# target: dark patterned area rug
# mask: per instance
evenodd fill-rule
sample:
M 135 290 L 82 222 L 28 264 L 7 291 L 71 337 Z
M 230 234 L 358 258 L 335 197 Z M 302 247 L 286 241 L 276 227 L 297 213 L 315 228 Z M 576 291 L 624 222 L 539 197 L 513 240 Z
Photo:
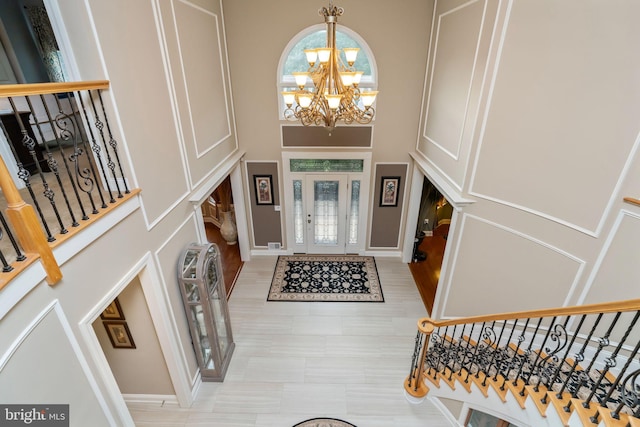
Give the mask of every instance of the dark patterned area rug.
M 356 427 L 355 425 L 341 420 L 330 418 L 317 418 L 311 419 L 297 424 L 292 427 Z
M 382 292 L 374 258 L 369 256 L 361 256 L 341 255 L 337 256 L 317 255 L 295 255 L 291 256 L 280 256 L 277 262 L 267 301 L 319 301 L 342 302 L 385 302 Z

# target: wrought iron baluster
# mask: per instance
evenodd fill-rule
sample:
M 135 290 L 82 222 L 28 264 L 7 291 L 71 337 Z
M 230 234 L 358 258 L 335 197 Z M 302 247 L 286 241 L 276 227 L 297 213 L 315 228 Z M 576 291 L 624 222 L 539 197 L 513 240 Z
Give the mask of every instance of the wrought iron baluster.
M 107 143 L 104 132 L 104 123 L 100 119 L 91 91 L 88 91 L 89 96 L 89 100 L 91 104 L 93 110 L 94 116 L 94 124 L 99 133 L 100 138 L 104 147 L 104 152 L 106 156 L 106 160 L 108 169 L 110 170 L 116 184 L 117 186 L 117 180 L 115 174 L 115 165 L 111 158 L 110 152 L 107 148 Z M 109 177 L 103 168 L 104 179 L 109 195 L 110 199 L 110 203 L 115 203 L 115 201 L 111 187 L 109 183 Z M 118 193 L 121 198 L 121 193 L 118 187 Z
M 584 375 L 581 376 L 576 388 L 572 395 L 573 398 L 576 398 L 578 394 L 581 387 L 587 382 L 589 378 L 588 376 L 592 369 L 599 355 L 604 348 L 609 345 L 609 338 L 622 313 L 621 312 L 617 312 L 612 322 L 609 326 L 604 336 L 598 340 L 598 347 L 595 354 L 593 355 L 590 363 L 586 370 L 584 371 Z
M 454 325 L 453 330 L 449 344 L 449 355 L 448 359 L 451 364 L 450 368 L 449 381 L 453 380 L 452 379 L 458 356 L 457 345 L 454 345 L 454 341 L 456 336 L 457 325 Z
M 37 123 L 37 127 L 43 141 L 47 154 L 49 167 L 55 176 L 59 186 L 72 222 L 72 227 L 76 227 L 80 225 L 77 221 L 68 197 L 67 192 L 61 178 L 58 162 L 53 156 L 53 154 L 43 134 L 40 123 Z M 40 95 L 40 101 L 45 111 L 48 121 L 51 125 L 52 133 L 55 139 L 59 151 L 62 156 L 63 161 L 66 166 L 66 161 L 60 139 L 53 125 L 56 121 L 52 116 L 48 105 L 43 95 Z M 56 102 L 59 104 L 57 96 L 55 96 Z M 71 180 L 71 181 L 73 185 L 73 180 Z
M 516 329 L 519 319 L 515 319 L 513 324 L 508 338 L 506 342 L 506 346 L 504 348 L 504 354 L 506 360 L 501 363 L 502 369 L 496 371 L 494 381 L 498 381 L 498 375 L 503 375 L 503 381 L 500 390 L 505 390 L 507 379 L 514 362 L 516 360 L 517 352 L 514 352 L 514 357 L 509 357 L 509 351 L 511 342 Z
M 40 205 L 35 194 L 30 181 L 31 173 L 26 169 L 12 145 L 13 144 L 9 144 L 16 161 L 18 168 L 18 178 L 24 182 L 31 199 L 34 208 L 40 217 L 41 223 L 45 231 L 48 241 L 52 242 L 56 240 L 53 236 L 51 232 Z M 33 152 L 35 157 L 35 141 L 29 137 L 25 138 L 26 131 L 16 108 L 15 103 L 12 97 L 8 97 L 13 112 L 23 135 L 23 139 L 22 143 L 26 146 L 30 153 Z M 7 141 L 12 141 L 4 125 L 0 122 Z M 36 163 L 40 171 L 39 163 L 36 155 Z
M 546 387 L 550 390 L 552 389 L 553 385 L 557 380 L 562 370 L 563 363 L 567 360 L 570 351 L 579 333 L 586 318 L 586 315 L 582 315 L 576 329 L 573 333 L 571 340 L 565 351 L 564 355 L 558 364 L 553 376 L 549 381 Z M 542 399 L 542 403 L 545 404 L 547 403 L 547 394 Z M 562 390 L 566 385 L 566 381 L 570 378 L 570 374 L 564 382 L 563 381 Z M 561 392 L 557 394 L 558 399 L 559 398 L 563 397 Z M 565 328 L 569 318 L 568 317 L 565 323 Z
M 9 239 L 16 253 L 16 261 L 20 262 L 26 260 L 26 256 L 22 252 L 5 218 L 2 212 L 0 210 L 0 221 L 2 224 L 2 226 L 6 232 L 7 236 Z M 10 271 L 12 270 L 7 270 Z
M 640 418 L 640 386 L 637 382 L 640 375 L 640 368 L 627 376 L 621 385 L 621 395 L 620 402 L 614 411 L 611 412 L 611 416 L 615 419 L 620 419 L 619 415 L 625 406 L 631 411 L 637 406 L 638 408 L 632 413 L 635 418 Z
M 466 376 L 464 382 L 467 383 L 469 382 L 469 376 L 471 372 L 472 364 L 472 354 L 475 349 L 471 346 L 471 341 L 476 324 L 477 323 L 471 323 L 471 329 L 467 338 L 467 343 L 464 355 L 463 361 L 463 365 L 467 371 Z
M 71 102 L 74 96 L 72 92 L 67 92 L 66 95 L 67 102 L 71 111 L 70 115 L 65 113 L 58 96 L 55 97 L 56 104 L 58 112 L 54 118 L 54 122 L 58 131 L 54 132 L 66 172 L 71 186 L 82 215 L 81 220 L 89 220 L 79 190 L 88 195 L 91 203 L 91 194 L 93 182 L 88 175 L 84 176 L 80 169 L 79 162 L 82 154 L 86 152 L 83 147 L 79 146 L 79 142 L 83 143 L 81 129 L 75 114 L 77 104 Z M 70 141 L 73 145 L 72 154 L 68 155 L 63 143 Z M 70 162 L 73 162 L 70 168 Z
M 73 141 L 73 153 L 68 159 L 74 163 L 74 169 L 75 179 L 79 188 L 87 197 L 91 206 L 91 214 L 97 214 L 98 212 L 94 199 L 94 189 L 96 186 L 96 179 L 97 175 L 95 171 L 93 159 L 91 157 L 91 150 L 81 132 L 81 124 L 91 132 L 90 122 L 84 118 L 86 112 L 78 103 L 76 98 L 81 98 L 81 92 L 68 92 L 67 102 L 73 112 L 76 106 L 82 123 L 78 123 L 74 113 L 74 120 L 71 122 L 76 124 L 77 134 Z M 86 156 L 88 167 L 81 168 L 80 161 L 85 154 Z M 83 206 L 84 219 L 88 219 Z M 62 107 L 59 112 L 63 114 Z M 70 101 L 74 99 L 74 104 Z
M 625 376 L 628 369 L 640 349 L 640 339 L 628 357 L 624 366 L 619 373 L 618 373 L 614 382 L 609 388 L 608 392 L 601 401 L 601 405 L 605 406 L 612 396 L 617 389 L 619 384 L 620 384 L 621 380 Z M 611 414 L 613 418 L 619 419 L 619 411 L 615 411 Z M 621 401 L 623 404 L 625 400 L 625 395 L 623 391 Z M 622 389 L 626 391 L 626 385 Z M 636 396 L 637 399 L 637 393 Z
M 596 384 L 592 388 L 590 393 L 585 402 L 582 403 L 585 408 L 590 408 L 590 404 L 604 378 L 610 369 L 610 368 L 615 367 L 617 363 L 616 360 L 618 354 L 640 316 L 640 311 L 637 311 L 631 323 L 626 330 L 618 345 L 612 354 L 605 361 L 605 366 Z M 598 423 L 598 412 L 596 411 L 590 418 L 591 422 Z M 604 406 L 604 402 L 600 401 L 600 404 Z
M 479 366 L 476 362 L 480 345 L 480 341 L 482 337 L 482 332 L 485 328 L 486 322 L 483 322 L 479 332 L 478 335 L 478 339 L 476 342 L 474 350 L 473 355 L 470 361 L 470 367 L 469 372 L 467 376 L 467 380 L 473 368 L 473 365 L 476 365 L 476 372 L 480 370 Z M 476 378 L 478 378 L 478 375 L 476 375 Z
M 557 317 L 555 315 L 551 321 L 544 338 L 537 352 L 535 360 L 532 366 L 531 375 L 529 379 L 530 384 L 533 376 L 538 376 L 538 380 L 535 385 L 534 389 L 537 393 L 539 390 L 539 385 L 540 381 L 539 377 L 540 365 L 540 359 L 543 351 L 548 340 L 555 323 Z
M 603 313 L 599 313 L 592 327 L 579 352 L 575 355 L 575 359 L 572 367 L 567 379 L 556 396 L 560 399 L 562 398 L 562 394 L 572 378 L 578 364 L 584 360 L 584 353 L 596 330 L 603 316 Z M 576 398 L 582 385 L 586 380 L 587 371 L 582 370 L 577 376 L 575 386 L 575 390 L 572 391 L 571 396 L 572 398 Z M 571 400 L 562 409 L 568 414 L 571 410 Z M 599 350 L 593 358 L 590 367 L 597 357 Z M 610 333 L 613 328 L 608 332 Z
M 490 371 L 494 364 L 496 359 L 496 357 L 499 351 L 500 342 L 507 322 L 503 321 L 499 336 L 495 342 L 495 345 L 490 359 L 485 370 L 485 376 L 481 385 L 486 386 L 487 379 L 490 375 Z M 498 368 L 496 365 L 496 376 L 497 374 Z M 493 325 L 495 327 L 495 321 Z
M 568 340 L 567 341 L 568 334 L 566 330 L 570 317 L 571 316 L 567 316 L 562 324 L 556 324 L 549 331 L 553 330 L 550 335 L 551 342 L 556 344 L 554 347 L 545 347 L 544 349 L 547 354 L 540 362 L 538 372 L 538 380 L 534 388 L 534 390 L 538 393 L 540 385 L 547 386 L 548 390 L 551 391 L 552 382 L 545 384 L 545 378 L 550 379 L 554 368 L 554 362 L 555 366 L 561 368 L 564 361 L 564 359 L 560 360 L 557 355 L 563 349 L 567 346 Z M 541 400 L 544 403 L 546 403 L 546 393 Z
M 485 378 L 482 380 L 486 379 L 487 372 L 489 367 L 490 357 L 489 353 L 493 354 L 490 349 L 496 340 L 496 336 L 494 330 L 496 321 L 493 321 L 490 327 L 485 327 L 481 332 L 480 338 L 484 339 L 478 342 L 479 351 L 478 356 L 479 356 L 478 363 L 478 369 L 476 372 L 475 376 L 478 380 L 481 368 L 485 374 Z
M 517 386 L 518 379 L 522 378 L 525 385 L 528 383 L 528 379 L 523 378 L 523 372 L 525 364 L 530 361 L 530 357 L 532 350 L 533 343 L 540 327 L 542 322 L 543 318 L 538 318 L 538 322 L 532 335 L 527 348 L 524 353 L 524 357 L 522 357 L 522 362 L 515 377 L 513 382 L 513 386 Z M 524 385 L 519 393 L 521 396 L 525 396 L 525 390 Z M 523 331 L 523 340 L 526 333 L 526 327 Z
M 438 328 L 432 336 L 432 342 L 434 342 L 434 351 L 438 349 L 437 354 L 436 362 L 434 367 L 434 371 L 433 380 L 437 379 L 437 375 L 440 370 L 440 366 L 444 357 L 446 336 L 448 328 L 448 326 L 446 326 L 444 332 L 441 336 L 440 331 L 441 328 Z
M 419 361 L 419 357 L 420 351 L 422 347 L 423 336 L 422 331 L 418 330 L 415 340 L 414 352 L 412 357 L 412 361 L 410 371 L 408 378 L 408 384 L 410 385 L 412 379 L 416 380 L 415 375 L 417 375 L 418 369 L 418 363 L 424 363 L 424 361 Z M 416 386 L 414 391 L 417 390 L 417 381 Z
M 51 188 L 45 177 L 38 161 L 34 150 L 32 155 L 36 162 L 40 178 L 44 189 L 43 194 L 49 201 L 60 227 L 60 234 L 64 234 L 68 233 L 58 209 L 55 197 L 55 193 Z M 47 154 L 47 163 L 50 169 L 55 168 L 57 170 L 56 162 L 53 158 L 45 139 L 29 96 L 25 96 L 26 101 L 40 135 L 44 147 Z M 28 134 L 26 129 L 21 129 L 25 138 L 31 138 Z M 37 142 L 38 141 L 34 141 L 34 147 Z M 22 127 L 25 124 L 21 124 Z
M 113 136 L 110 127 L 106 112 L 104 103 L 102 99 L 102 89 L 97 89 L 98 95 L 102 109 L 109 136 L 109 144 L 112 148 L 123 182 L 125 190 L 125 194 L 129 194 L 130 192 L 122 169 L 122 165 L 119 156 L 117 148 L 117 142 Z M 121 191 L 118 196 L 119 198 L 123 197 Z M 116 178 L 116 184 L 118 188 L 120 192 L 120 188 L 118 184 Z
M 83 112 L 83 116 L 87 122 L 87 127 L 89 131 L 91 140 L 91 149 L 95 155 L 97 164 L 100 168 L 102 175 L 107 182 L 109 178 L 105 172 L 103 159 L 101 153 L 101 148 L 97 142 L 94 134 L 93 129 L 89 122 L 89 116 L 81 93 L 78 93 L 78 98 Z M 96 186 L 98 194 L 102 203 L 101 208 L 106 208 L 107 206 L 101 189 L 99 185 Z M 95 171 L 91 162 L 90 161 L 91 168 L 93 172 L 94 177 L 98 177 Z M 90 91 L 88 91 L 88 96 L 91 97 Z M 97 213 L 97 208 L 96 210 L 94 206 L 95 213 Z

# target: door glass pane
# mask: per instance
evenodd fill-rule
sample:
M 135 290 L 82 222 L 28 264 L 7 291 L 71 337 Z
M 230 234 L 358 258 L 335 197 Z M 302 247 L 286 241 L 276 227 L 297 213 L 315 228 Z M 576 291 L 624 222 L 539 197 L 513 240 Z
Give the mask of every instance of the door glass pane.
M 304 215 L 302 195 L 302 180 L 293 180 L 293 197 L 294 199 L 293 203 L 294 225 L 294 235 L 296 244 L 304 244 Z
M 358 230 L 360 187 L 360 182 L 361 181 L 357 180 L 352 181 L 350 206 L 348 224 L 348 244 L 358 244 Z
M 335 245 L 338 243 L 338 201 L 339 181 L 314 181 L 314 221 L 315 225 L 314 232 L 314 244 Z

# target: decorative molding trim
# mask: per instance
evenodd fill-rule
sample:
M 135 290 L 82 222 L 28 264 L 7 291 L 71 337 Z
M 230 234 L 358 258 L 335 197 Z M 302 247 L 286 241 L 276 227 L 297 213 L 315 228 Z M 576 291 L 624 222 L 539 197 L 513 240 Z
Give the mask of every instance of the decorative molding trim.
M 284 175 L 280 172 L 280 162 L 277 160 L 253 160 L 245 162 L 245 168 L 244 172 L 245 182 L 245 187 L 248 191 L 251 187 L 251 178 L 249 175 L 248 164 L 276 164 L 276 175 L 278 178 L 278 185 L 279 203 L 281 207 L 284 199 L 285 201 L 284 178 L 281 182 L 280 176 Z M 252 209 L 253 204 L 249 203 L 248 208 L 250 215 L 251 221 L 248 221 L 251 234 L 251 242 L 254 248 L 267 248 L 267 246 L 257 246 L 255 243 L 255 232 L 253 220 L 254 216 Z M 283 238 L 283 233 L 286 234 L 286 211 L 284 216 L 281 209 L 280 214 L 280 223 L 281 231 L 280 238 L 282 243 L 282 247 L 288 246 Z M 254 254 L 253 249 L 249 253 Z M 248 195 L 248 197 L 252 197 L 252 195 Z
M 193 3 L 187 0 L 172 0 L 172 7 L 174 28 L 179 56 L 179 63 L 182 73 L 182 84 L 185 91 L 185 97 L 187 101 L 186 106 L 188 113 L 196 157 L 199 159 L 212 150 L 231 136 L 231 124 L 228 97 L 228 77 L 225 73 L 222 40 L 220 32 L 220 24 L 217 14 Z M 222 78 L 222 85 L 224 93 L 227 127 L 227 134 L 223 136 L 217 141 L 200 153 L 197 141 L 194 122 L 191 108 L 189 87 L 185 71 L 186 69 L 182 54 L 183 50 L 178 29 L 175 3 L 176 1 L 203 13 L 213 17 L 215 21 L 215 31 L 217 34 L 217 41 L 218 53 L 220 64 L 220 70 Z
M 116 425 L 120 424 L 115 419 L 105 399 L 74 334 L 70 324 L 58 300 L 57 299 L 50 302 L 30 323 L 9 346 L 7 350 L 0 358 L 0 370 L 1 372 L 11 358 L 28 337 L 43 321 L 47 315 L 53 312 L 56 316 L 73 351 L 98 402 L 111 425 Z M 130 416 L 128 409 L 119 405 L 116 398 L 114 401 L 120 419 L 124 424 L 133 425 L 133 421 Z
M 128 200 L 98 221 L 81 231 L 71 239 L 66 240 L 52 250 L 59 266 L 64 265 L 67 261 L 110 230 L 114 226 L 140 208 L 140 195 Z M 20 281 L 14 280 L 3 289 L 0 301 L 0 321 L 23 298 L 44 280 L 46 274 L 40 262 L 34 262 L 20 274 Z
M 480 155 L 486 130 L 492 100 L 500 65 L 513 5 L 513 0 L 509 0 L 507 6 L 498 44 L 495 63 L 490 81 L 488 94 L 481 123 L 477 147 L 469 185 L 469 195 L 494 202 L 538 216 L 565 226 L 592 237 L 599 238 L 607 218 L 611 215 L 623 184 L 631 169 L 632 163 L 640 149 L 640 132 L 636 137 L 634 144 L 621 171 L 617 181 L 612 190 L 612 194 L 603 209 L 600 219 L 594 229 L 591 229 L 532 208 L 487 195 L 474 190 L 474 184 L 480 161 Z
M 123 398 L 127 404 L 132 403 L 137 403 L 154 404 L 161 405 L 165 403 L 178 404 L 178 398 L 174 395 L 164 395 L 142 394 L 122 394 Z
M 473 66 L 471 72 L 467 93 L 463 118 L 459 132 L 458 144 L 454 153 L 449 150 L 427 135 L 427 126 L 430 109 L 430 102 L 428 101 L 425 116 L 425 124 L 422 135 L 425 139 L 456 161 L 459 160 L 464 132 L 464 127 L 467 121 L 472 84 L 475 75 L 483 29 L 487 11 L 487 0 L 484 0 L 483 12 L 480 21 L 480 26 L 476 42 L 476 48 L 474 54 Z M 431 99 L 431 95 L 437 59 L 438 47 L 440 39 L 440 30 L 442 26 L 442 18 L 459 11 L 481 0 L 470 0 L 470 1 L 439 15 L 434 46 L 433 60 L 431 64 L 430 71 L 429 87 L 428 91 L 427 100 Z
M 369 248 L 369 249 L 365 251 L 363 255 L 368 256 L 386 257 L 397 258 L 401 258 L 403 253 L 399 250 L 388 250 L 388 248 L 379 248 L 382 250 L 376 250 L 376 248 Z
M 451 424 L 453 426 L 460 427 L 464 427 L 464 424 L 460 423 L 440 399 L 440 397 L 427 395 L 427 400 L 431 402 L 447 419 Z M 466 404 L 463 404 L 463 409 L 460 414 L 465 414 L 465 408 Z
M 587 262 L 569 253 L 550 244 L 526 234 L 511 228 L 475 215 L 462 213 L 459 229 L 456 225 L 456 233 L 454 249 L 452 255 L 453 265 L 455 265 L 460 249 L 460 244 L 468 218 L 472 219 L 505 231 L 516 236 L 527 240 L 554 252 L 578 264 L 578 268 L 573 281 L 564 299 L 562 306 L 570 306 L 573 295 L 576 291 L 579 280 L 583 273 Z M 446 276 L 441 273 L 441 277 L 447 277 L 447 282 L 444 288 L 445 292 L 442 301 L 442 305 L 438 304 L 439 313 L 435 318 L 446 318 L 444 311 L 446 309 L 452 285 L 452 275 L 448 274 Z M 447 316 L 450 318 L 456 316 Z
M 242 151 L 237 150 L 231 153 L 214 168 L 209 176 L 205 177 L 197 183 L 188 200 L 191 203 L 198 206 L 202 204 L 209 196 L 213 191 L 236 166 L 239 164 L 246 153 L 243 149 Z
M 599 272 L 603 262 L 607 255 L 625 217 L 640 220 L 640 214 L 625 209 L 621 209 L 614 222 L 609 233 L 606 238 L 594 263 L 594 266 L 586 281 L 584 288 L 578 298 L 576 305 L 583 305 L 592 287 Z
M 455 208 L 462 207 L 469 204 L 475 203 L 475 200 L 464 197 L 461 192 L 459 187 L 456 186 L 452 179 L 440 169 L 437 168 L 429 159 L 415 153 L 408 153 L 413 160 L 415 165 L 445 197 Z

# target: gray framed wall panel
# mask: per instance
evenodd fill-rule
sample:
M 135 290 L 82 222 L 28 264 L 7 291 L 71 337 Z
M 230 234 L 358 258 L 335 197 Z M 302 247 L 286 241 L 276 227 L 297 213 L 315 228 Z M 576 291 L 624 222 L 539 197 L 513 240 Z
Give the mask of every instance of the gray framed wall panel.
M 311 127 L 287 125 L 282 125 L 282 146 L 286 148 L 297 147 L 333 147 L 366 148 L 371 148 L 372 142 L 372 126 L 346 126 L 336 127 L 330 134 L 326 128 L 322 127 Z
M 251 208 L 251 219 L 253 227 L 254 243 L 256 247 L 267 247 L 269 242 L 277 242 L 284 246 L 282 236 L 281 215 L 281 211 L 276 211 L 274 207 L 280 205 L 279 183 L 278 166 L 277 162 L 256 162 L 246 161 L 247 177 L 247 181 L 249 184 L 249 197 Z M 260 176 L 271 176 L 273 204 L 257 204 L 256 196 L 255 175 Z
M 406 183 L 408 166 L 407 164 L 377 164 L 375 168 L 374 191 L 370 243 L 370 248 L 397 248 L 399 244 L 399 235 L 401 228 L 402 211 L 404 195 L 404 188 Z M 397 189 L 397 204 L 394 206 L 380 206 L 382 187 L 382 177 L 401 177 Z

